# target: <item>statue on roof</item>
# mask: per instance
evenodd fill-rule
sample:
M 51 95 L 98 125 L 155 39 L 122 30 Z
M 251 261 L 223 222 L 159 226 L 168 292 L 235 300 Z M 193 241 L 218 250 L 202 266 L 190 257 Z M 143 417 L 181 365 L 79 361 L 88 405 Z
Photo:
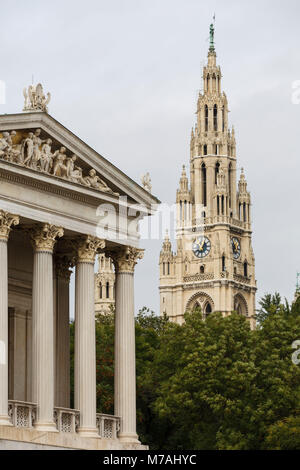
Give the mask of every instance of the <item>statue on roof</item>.
M 48 110 L 47 106 L 49 103 L 52 95 L 48 92 L 46 97 L 45 95 L 41 83 L 40 83 L 36 85 L 29 85 L 28 89 L 24 88 L 23 93 L 25 101 L 24 102 L 24 106 L 23 110 L 28 112 L 33 111 L 42 111 L 47 112 Z

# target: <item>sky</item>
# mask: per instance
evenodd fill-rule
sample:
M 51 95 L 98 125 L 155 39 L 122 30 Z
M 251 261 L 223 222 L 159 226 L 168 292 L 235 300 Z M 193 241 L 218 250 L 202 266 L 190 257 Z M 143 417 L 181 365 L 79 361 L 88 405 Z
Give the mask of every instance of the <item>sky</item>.
M 6 83 L 6 104 L 0 104 L 0 113 L 21 112 L 23 105 L 23 88 L 34 82 L 42 82 L 45 92 L 52 92 L 49 113 L 137 182 L 146 171 L 150 172 L 154 194 L 164 203 L 174 204 L 182 164 L 188 165 L 190 131 L 195 122 L 196 101 L 201 84 L 202 68 L 207 58 L 209 27 L 215 12 L 216 18 L 215 36 L 217 59 L 223 74 L 223 89 L 227 94 L 230 112 L 229 123 L 234 124 L 236 133 L 238 167 L 244 167 L 252 199 L 253 245 L 256 261 L 257 299 L 268 292 L 278 291 L 289 300 L 293 298 L 297 273 L 300 269 L 299 177 L 300 173 L 299 125 L 300 121 L 300 76 L 299 31 L 300 4 L 298 0 L 207 1 L 197 0 L 84 0 L 43 0 L 11 0 L 5 3 L 1 0 L 1 58 L 0 79 Z M 161 240 L 142 242 L 146 250 L 144 260 L 137 265 L 135 278 L 136 309 L 146 306 L 159 314 L 158 263 Z

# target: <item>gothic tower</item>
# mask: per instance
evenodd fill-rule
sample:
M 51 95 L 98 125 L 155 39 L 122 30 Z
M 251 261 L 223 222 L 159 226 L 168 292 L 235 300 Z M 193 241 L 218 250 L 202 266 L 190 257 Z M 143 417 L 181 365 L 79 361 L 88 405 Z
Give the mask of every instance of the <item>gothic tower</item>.
M 107 258 L 104 254 L 98 254 L 98 271 L 95 275 L 95 316 L 104 314 L 111 313 L 115 305 L 115 296 L 114 292 L 115 288 L 115 275 L 113 265 L 111 258 Z
M 220 68 L 216 63 L 216 54 L 214 44 L 214 29 L 212 24 L 210 30 L 210 44 L 207 64 L 203 69 L 203 93 L 199 93 L 197 105 L 197 122 L 191 133 L 190 150 L 190 182 L 183 167 L 176 198 L 177 208 L 177 252 L 173 254 L 170 240 L 167 234 L 160 255 L 160 298 L 161 314 L 166 313 L 174 322 L 182 323 L 184 311 L 200 307 L 204 316 L 214 311 L 221 311 L 225 317 L 234 310 L 247 317 L 254 328 L 256 282 L 255 277 L 255 261 L 251 243 L 250 194 L 247 189 L 247 182 L 242 168 L 237 188 L 237 166 L 235 132 L 228 125 L 228 104 L 226 94 L 222 91 L 221 82 L 222 76 Z

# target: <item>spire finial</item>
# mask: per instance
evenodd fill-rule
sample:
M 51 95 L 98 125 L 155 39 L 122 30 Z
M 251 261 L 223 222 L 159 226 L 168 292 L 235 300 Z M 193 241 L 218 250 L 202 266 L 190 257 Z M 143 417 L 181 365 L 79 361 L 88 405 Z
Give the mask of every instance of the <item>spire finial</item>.
M 212 22 L 210 25 L 210 43 L 209 52 L 215 52 L 214 41 L 214 31 L 215 33 L 214 25 Z

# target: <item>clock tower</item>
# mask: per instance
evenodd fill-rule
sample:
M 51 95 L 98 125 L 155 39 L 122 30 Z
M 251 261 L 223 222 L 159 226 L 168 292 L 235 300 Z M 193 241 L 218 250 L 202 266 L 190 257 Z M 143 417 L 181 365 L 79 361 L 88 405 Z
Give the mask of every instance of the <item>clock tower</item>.
M 161 314 L 166 313 L 172 321 L 182 323 L 185 311 L 200 307 L 204 317 L 215 311 L 220 311 L 225 316 L 235 311 L 248 318 L 252 328 L 255 328 L 255 295 L 256 291 L 255 262 L 251 239 L 252 234 L 250 209 L 251 203 L 244 172 L 237 165 L 235 131 L 228 126 L 228 103 L 226 95 L 222 90 L 221 83 L 222 76 L 220 68 L 216 63 L 216 54 L 214 44 L 214 26 L 210 25 L 210 44 L 207 64 L 203 69 L 203 93 L 199 94 L 197 105 L 197 122 L 191 133 L 190 150 L 190 179 L 184 165 L 176 195 L 177 217 L 177 253 L 173 252 L 168 233 L 165 238 L 160 255 L 160 304 Z

